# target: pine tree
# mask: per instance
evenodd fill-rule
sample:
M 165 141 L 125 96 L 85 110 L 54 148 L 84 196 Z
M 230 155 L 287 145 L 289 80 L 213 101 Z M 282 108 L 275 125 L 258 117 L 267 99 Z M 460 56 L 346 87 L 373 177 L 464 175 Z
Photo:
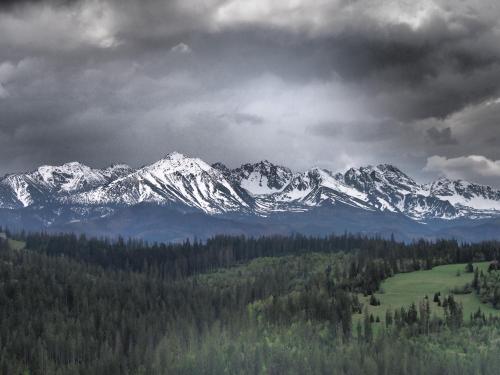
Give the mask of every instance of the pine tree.
M 387 327 L 391 326 L 393 322 L 393 318 L 392 313 L 390 309 L 387 309 L 386 312 L 385 319 L 386 327 Z
M 477 292 L 479 288 L 479 276 L 478 267 L 476 267 L 474 271 L 474 276 L 472 284 L 473 289 L 477 290 L 475 291 Z
M 364 313 L 364 325 L 363 323 L 364 329 L 364 336 L 365 342 L 371 342 L 373 339 L 373 332 L 371 323 L 371 319 L 373 319 L 373 315 L 369 315 L 367 308 L 365 308 Z

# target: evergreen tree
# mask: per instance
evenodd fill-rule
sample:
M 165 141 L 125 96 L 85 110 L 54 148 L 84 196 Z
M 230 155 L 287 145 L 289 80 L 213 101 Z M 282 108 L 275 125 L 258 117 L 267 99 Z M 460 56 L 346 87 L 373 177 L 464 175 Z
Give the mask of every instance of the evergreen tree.
M 363 326 L 364 332 L 364 336 L 365 342 L 371 342 L 373 339 L 373 331 L 371 323 L 372 323 L 373 316 L 369 314 L 367 308 L 365 308 L 364 313 L 364 317 L 363 322 L 364 322 Z

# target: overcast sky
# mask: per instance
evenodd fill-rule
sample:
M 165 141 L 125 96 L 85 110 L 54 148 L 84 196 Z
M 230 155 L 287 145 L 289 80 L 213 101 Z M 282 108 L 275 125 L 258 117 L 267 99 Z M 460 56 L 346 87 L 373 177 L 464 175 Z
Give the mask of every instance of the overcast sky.
M 42 164 L 55 164 L 76 160 L 98 167 L 121 161 L 134 166 L 149 163 L 174 150 L 212 162 L 221 161 L 230 166 L 266 159 L 300 170 L 319 165 L 336 171 L 367 164 L 393 163 L 423 182 L 441 174 L 500 186 L 500 6 L 496 0 L 154 0 L 45 0 L 0 1 L 0 174 L 30 169 Z

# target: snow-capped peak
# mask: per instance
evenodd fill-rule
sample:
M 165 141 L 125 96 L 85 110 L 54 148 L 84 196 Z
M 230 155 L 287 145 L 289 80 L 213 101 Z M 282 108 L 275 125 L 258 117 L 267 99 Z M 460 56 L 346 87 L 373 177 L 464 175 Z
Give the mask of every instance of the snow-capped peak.
M 73 161 L 75 162 L 71 162 L 65 163 L 59 166 L 47 165 L 42 165 L 37 169 L 40 174 L 45 181 L 48 181 L 53 178 L 53 173 L 80 173 L 87 172 L 91 171 L 91 168 L 79 162 Z
M 455 206 L 466 207 L 472 208 L 478 210 L 500 210 L 500 191 L 492 189 L 490 186 L 485 186 L 476 184 L 463 180 L 451 180 L 445 177 L 441 177 L 433 183 L 426 185 L 431 195 L 439 198 L 439 199 L 448 201 Z
M 247 163 L 236 169 L 231 172 L 232 179 L 244 189 L 254 196 L 259 195 L 271 194 L 282 190 L 290 181 L 293 174 L 290 169 L 272 163 L 266 160 L 252 164 Z
M 46 165 L 39 167 L 37 171 L 42 181 L 49 187 L 62 192 L 69 192 L 78 191 L 87 188 L 94 187 L 106 182 L 106 178 L 102 174 L 100 170 L 95 170 L 85 165 L 78 162 L 70 162 L 59 166 L 52 166 Z
M 162 159 L 169 160 L 178 160 L 189 159 L 188 157 L 183 154 L 176 151 L 175 151 L 165 155 Z
M 132 169 L 124 165 L 117 165 L 109 167 L 103 170 L 98 169 L 94 169 L 79 162 L 69 162 L 58 166 L 48 165 L 43 165 L 31 172 L 7 175 L 0 183 L 10 189 L 14 202 L 11 206 L 21 205 L 24 207 L 29 206 L 35 203 L 42 204 L 53 201 L 57 201 L 62 196 L 68 196 L 72 194 L 78 193 L 98 187 L 127 174 L 131 173 Z
M 156 162 L 143 168 L 153 171 L 159 171 L 166 174 L 171 173 L 177 172 L 188 173 L 199 173 L 203 171 L 207 172 L 214 170 L 211 166 L 202 160 L 198 158 L 193 158 L 187 157 L 182 154 L 177 152 L 172 153 L 168 154 L 163 158 Z
M 143 167 L 123 178 L 116 180 L 105 186 L 75 196 L 71 202 L 83 204 L 119 204 L 132 205 L 144 202 L 163 204 L 179 203 L 184 205 L 198 208 L 208 213 L 216 213 L 239 210 L 248 208 L 248 204 L 235 187 L 226 179 L 221 171 L 212 167 L 199 158 L 191 158 L 178 153 L 171 153 L 153 164 Z

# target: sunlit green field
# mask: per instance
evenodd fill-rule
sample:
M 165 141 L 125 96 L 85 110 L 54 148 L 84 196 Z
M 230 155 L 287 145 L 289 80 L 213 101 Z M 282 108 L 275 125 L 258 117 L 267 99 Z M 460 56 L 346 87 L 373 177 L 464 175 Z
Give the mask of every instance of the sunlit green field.
M 24 249 L 25 245 L 25 242 L 14 240 L 9 238 L 8 241 L 11 249 L 18 250 Z M 1 236 L 5 236 L 5 233 L 1 232 L 0 233 Z
M 9 239 L 9 245 L 11 249 L 18 250 L 24 249 L 25 245 L 25 242 L 15 240 L 11 239 Z
M 473 281 L 473 273 L 465 273 L 465 268 L 466 264 L 455 264 L 451 265 L 439 266 L 429 270 L 398 274 L 384 281 L 379 292 L 375 294 L 382 304 L 379 306 L 370 306 L 368 297 L 360 297 L 361 301 L 368 307 L 368 311 L 375 316 L 379 316 L 380 320 L 384 321 L 385 313 L 388 308 L 393 309 L 403 307 L 407 308 L 412 302 L 417 303 L 424 299 L 426 295 L 428 296 L 432 312 L 439 316 L 443 315 L 443 309 L 433 302 L 434 293 L 441 292 L 441 299 L 451 293 L 451 290 L 456 287 L 461 287 Z M 500 316 L 500 310 L 496 310 L 492 306 L 481 303 L 475 292 L 463 295 L 461 294 L 454 295 L 455 300 L 462 302 L 464 310 L 464 320 L 468 320 L 471 313 L 476 312 L 480 307 L 487 317 L 490 313 L 495 316 Z M 477 267 L 487 273 L 488 262 L 481 263 L 474 263 L 474 268 Z M 357 315 L 358 320 L 361 315 Z

